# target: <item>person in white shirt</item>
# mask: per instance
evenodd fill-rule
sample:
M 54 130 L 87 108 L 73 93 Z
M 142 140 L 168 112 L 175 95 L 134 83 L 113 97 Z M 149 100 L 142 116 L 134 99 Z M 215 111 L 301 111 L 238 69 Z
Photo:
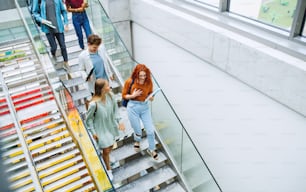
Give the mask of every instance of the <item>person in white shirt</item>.
M 88 37 L 87 41 L 88 45 L 88 46 L 87 50 L 82 51 L 80 55 L 79 56 L 79 64 L 80 70 L 82 74 L 82 77 L 87 83 L 88 88 L 92 95 L 94 94 L 94 84 L 96 80 L 97 79 L 101 79 L 99 78 L 105 79 L 110 82 L 110 81 L 114 80 L 110 65 L 107 59 L 106 52 L 104 46 L 101 46 L 102 42 L 102 40 L 98 35 L 94 34 L 93 34 Z M 87 98 L 87 102 L 88 101 L 92 98 Z

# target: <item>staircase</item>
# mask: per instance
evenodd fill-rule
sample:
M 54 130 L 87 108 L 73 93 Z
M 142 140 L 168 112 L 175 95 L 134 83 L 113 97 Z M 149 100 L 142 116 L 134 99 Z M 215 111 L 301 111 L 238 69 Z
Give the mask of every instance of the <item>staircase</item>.
M 0 95 L 0 133 L 3 155 L 2 157 L 10 183 L 10 188 L 16 191 L 95 191 L 95 185 L 78 146 L 68 128 L 64 118 L 59 109 L 51 88 L 46 78 L 29 41 L 25 41 L 21 43 L 6 45 L 0 48 L 0 52 L 5 61 L 1 62 L 1 78 L 2 87 Z
M 117 140 L 116 145 L 111 155 L 113 160 L 112 164 L 114 180 L 112 182 L 116 191 L 121 192 L 131 191 L 132 192 L 153 191 L 161 189 L 164 191 L 173 191 L 180 192 L 185 190 L 179 177 L 161 144 L 157 142 L 159 157 L 159 161 L 152 160 L 154 159 L 145 152 L 148 147 L 148 143 L 145 136 L 145 129 L 143 132 L 144 139 L 141 143 L 141 152 L 134 152 L 132 135 L 133 131 L 128 121 L 126 109 L 120 105 L 121 102 L 122 74 L 127 77 L 131 74 L 134 64 L 128 53 L 118 46 L 118 42 L 113 34 L 109 33 L 107 37 L 103 37 L 103 42 L 111 62 L 113 71 L 116 76 L 115 80 L 110 82 L 111 87 L 116 99 L 118 102 L 119 110 L 126 127 L 126 131 L 121 133 Z M 69 78 L 62 81 L 71 94 L 75 105 L 80 113 L 81 113 L 84 121 L 86 110 L 84 104 L 86 97 L 90 96 L 90 94 L 84 85 L 84 80 L 79 76 L 77 58 L 81 51 L 78 44 L 77 38 L 72 25 L 71 24 L 71 15 L 68 13 L 69 21 L 69 31 L 65 35 L 66 43 L 71 70 L 69 72 Z M 59 56 L 55 65 L 61 66 L 62 58 L 63 57 Z M 48 44 L 46 38 L 44 43 Z M 60 74 L 65 75 L 65 73 L 60 72 Z M 87 42 L 85 38 L 83 42 Z
M 69 22 L 69 31 L 65 33 L 65 41 L 67 49 L 68 57 L 68 63 L 70 67 L 69 73 L 62 68 L 63 64 L 63 57 L 62 57 L 59 49 L 57 50 L 56 55 L 56 60 L 52 60 L 54 66 L 57 72 L 57 74 L 65 86 L 70 92 L 75 105 L 78 109 L 81 115 L 82 113 L 84 119 L 84 114 L 86 110 L 85 107 L 85 98 L 91 96 L 91 94 L 85 87 L 85 82 L 82 78 L 79 72 L 78 57 L 82 50 L 79 46 L 77 37 L 75 33 L 71 18 L 71 14 L 68 14 Z M 43 35 L 43 40 L 46 45 L 47 49 L 50 50 L 49 44 L 45 35 Z M 86 45 L 87 40 L 84 34 L 84 44 Z
M 27 40 L 0 48 L 1 85 L 0 96 L 0 134 L 4 160 L 11 185 L 10 187 L 16 191 L 99 191 L 93 175 L 91 173 L 82 153 L 87 153 L 86 149 L 81 149 L 67 125 L 66 120 L 58 106 L 68 104 L 64 103 L 59 104 L 48 81 L 41 66 L 34 53 L 31 45 Z M 112 70 L 116 76 L 116 80 L 110 83 L 118 103 L 120 113 L 127 129 L 121 133 L 111 154 L 112 168 L 114 177 L 112 184 L 115 190 L 121 192 L 131 191 L 135 192 L 150 191 L 171 191 L 175 192 L 192 191 L 218 191 L 209 189 L 207 183 L 215 184 L 209 173 L 207 173 L 207 179 L 195 174 L 197 168 L 204 165 L 196 163 L 190 163 L 179 173 L 172 160 L 180 157 L 170 157 L 165 145 L 158 134 L 156 143 L 159 156 L 159 160 L 155 160 L 146 153 L 148 145 L 144 128 L 140 152 L 135 152 L 133 146 L 133 130 L 128 121 L 126 109 L 120 105 L 121 101 L 121 89 L 123 85 L 123 80 L 129 77 L 135 64 L 125 47 L 105 12 L 95 11 L 95 7 L 101 9 L 100 4 L 96 5 L 97 1 L 93 1 L 90 10 L 94 11 L 91 15 L 91 22 L 96 18 L 103 21 L 103 26 L 94 25 L 96 32 L 101 36 L 112 66 Z M 70 67 L 69 73 L 62 68 L 63 62 L 61 54 L 57 52 L 56 57 L 52 64 L 44 63 L 45 69 L 55 67 L 54 75 L 60 79 L 71 94 L 73 101 L 84 121 L 86 115 L 85 100 L 90 94 L 86 88 L 78 70 L 78 55 L 81 53 L 71 20 L 71 16 L 69 13 L 69 32 L 65 33 L 65 37 Z M 191 188 L 185 186 L 186 175 Z M 47 39 L 43 37 L 45 43 L 49 49 Z M 161 128 L 156 122 L 156 128 Z M 189 157 L 185 153 L 184 158 Z M 182 171 L 185 177 L 182 179 Z

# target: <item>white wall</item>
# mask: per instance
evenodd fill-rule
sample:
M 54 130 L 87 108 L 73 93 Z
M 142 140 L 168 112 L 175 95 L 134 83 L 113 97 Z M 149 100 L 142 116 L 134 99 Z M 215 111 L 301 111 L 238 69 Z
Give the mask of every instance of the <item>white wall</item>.
M 304 191 L 306 184 L 304 180 L 306 176 L 306 155 L 305 150 L 306 126 L 306 118 L 269 98 L 193 55 L 156 35 L 136 24 L 133 24 L 134 43 L 134 52 L 136 60 L 149 66 L 157 80 L 198 150 L 224 192 L 297 192 Z
M 242 81 L 283 104 L 306 116 L 306 64 L 305 60 L 299 59 L 250 39 L 239 34 L 218 26 L 214 24 L 187 14 L 183 12 L 161 4 L 157 1 L 141 0 L 130 0 L 130 4 L 131 20 L 164 38 L 185 49 L 203 60 L 208 62 Z

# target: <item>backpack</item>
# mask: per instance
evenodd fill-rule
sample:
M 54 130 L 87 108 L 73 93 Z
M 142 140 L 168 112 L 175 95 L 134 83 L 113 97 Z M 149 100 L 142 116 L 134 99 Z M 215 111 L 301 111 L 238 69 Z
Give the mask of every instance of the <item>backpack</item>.
M 123 98 L 121 103 L 123 107 L 127 107 L 127 105 L 129 101 L 130 100 L 124 99 Z M 129 84 L 128 94 L 130 94 L 131 88 L 134 82 L 134 79 L 132 79 L 132 81 L 130 85 Z

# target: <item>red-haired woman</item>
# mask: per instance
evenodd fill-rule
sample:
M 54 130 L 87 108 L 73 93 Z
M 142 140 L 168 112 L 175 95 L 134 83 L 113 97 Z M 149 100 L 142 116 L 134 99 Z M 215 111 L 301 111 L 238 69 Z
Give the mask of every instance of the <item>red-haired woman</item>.
M 147 137 L 149 145 L 148 152 L 156 161 L 158 158 L 158 154 L 155 150 L 155 131 L 154 133 L 155 128 L 153 124 L 151 114 L 148 103 L 144 102 L 147 97 L 153 90 L 153 85 L 150 70 L 143 64 L 138 64 L 134 69 L 130 78 L 126 80 L 122 92 L 122 98 L 129 100 L 127 107 L 128 117 L 132 127 L 134 130 L 134 148 L 136 152 L 140 151 L 140 143 L 142 135 L 142 131 L 140 121 L 141 120 L 146 130 Z M 153 101 L 154 97 L 150 97 L 150 101 Z

